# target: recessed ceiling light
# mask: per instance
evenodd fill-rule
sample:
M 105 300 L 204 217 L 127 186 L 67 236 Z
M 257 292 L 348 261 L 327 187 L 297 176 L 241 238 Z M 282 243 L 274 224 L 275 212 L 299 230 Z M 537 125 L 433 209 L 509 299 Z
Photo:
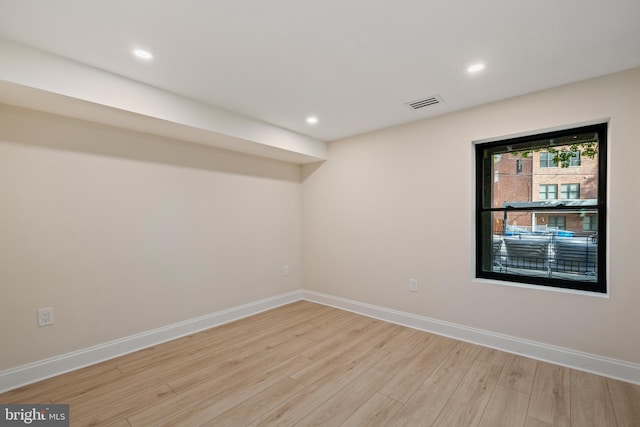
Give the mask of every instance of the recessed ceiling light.
M 477 63 L 470 66 L 467 70 L 470 73 L 476 73 L 483 70 L 485 68 L 485 64 L 481 63 Z
M 309 116 L 308 118 L 307 116 L 306 122 L 311 125 L 317 124 L 318 122 L 318 118 L 314 116 Z
M 133 55 L 141 59 L 148 60 L 154 59 L 153 58 L 153 54 L 149 51 L 145 49 L 137 48 L 132 50 Z

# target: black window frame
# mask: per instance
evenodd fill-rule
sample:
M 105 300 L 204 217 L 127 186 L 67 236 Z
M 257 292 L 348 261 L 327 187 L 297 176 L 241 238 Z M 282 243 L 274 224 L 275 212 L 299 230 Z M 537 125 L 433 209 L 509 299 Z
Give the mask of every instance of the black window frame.
M 545 287 L 577 290 L 595 293 L 608 293 L 606 256 L 607 252 L 607 235 L 606 231 L 607 217 L 607 188 L 608 174 L 607 169 L 608 123 L 597 124 L 541 133 L 489 142 L 475 144 L 476 167 L 475 252 L 475 274 L 476 278 L 534 285 Z M 594 205 L 588 207 L 597 212 L 597 269 L 595 281 L 586 281 L 547 276 L 524 275 L 498 271 L 494 267 L 493 216 L 495 212 L 502 213 L 536 212 L 537 208 L 515 207 L 507 206 L 495 207 L 490 202 L 486 207 L 483 200 L 492 200 L 493 182 L 491 157 L 488 153 L 497 148 L 506 148 L 518 151 L 525 149 L 542 140 L 551 140 L 589 132 L 598 133 L 598 197 Z M 558 214 L 575 211 L 575 208 L 560 203 L 544 210 Z

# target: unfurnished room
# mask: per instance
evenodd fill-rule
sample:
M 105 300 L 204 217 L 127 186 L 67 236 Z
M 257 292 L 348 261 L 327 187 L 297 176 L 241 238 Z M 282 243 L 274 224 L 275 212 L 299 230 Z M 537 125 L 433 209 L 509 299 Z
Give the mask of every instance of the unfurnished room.
M 634 0 L 588 1 L 386 1 L 0 0 L 0 426 L 265 426 L 640 427 L 640 286 L 638 262 L 640 195 L 640 2 Z

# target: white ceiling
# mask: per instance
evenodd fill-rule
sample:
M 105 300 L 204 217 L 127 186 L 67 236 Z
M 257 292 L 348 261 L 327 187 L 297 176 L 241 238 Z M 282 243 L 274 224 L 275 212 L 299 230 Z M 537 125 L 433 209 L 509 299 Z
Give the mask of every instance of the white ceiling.
M 466 0 L 320 0 L 0 0 L 0 39 L 26 45 L 309 136 L 328 141 L 634 67 L 640 66 L 640 0 Z M 444 103 L 413 112 L 403 103 L 434 95 L 442 96 Z M 147 64 L 130 56 L 132 47 L 148 47 L 156 58 Z M 487 68 L 474 76 L 467 73 L 466 67 L 482 60 Z M 318 116 L 319 124 L 309 126 L 304 119 L 311 114 Z

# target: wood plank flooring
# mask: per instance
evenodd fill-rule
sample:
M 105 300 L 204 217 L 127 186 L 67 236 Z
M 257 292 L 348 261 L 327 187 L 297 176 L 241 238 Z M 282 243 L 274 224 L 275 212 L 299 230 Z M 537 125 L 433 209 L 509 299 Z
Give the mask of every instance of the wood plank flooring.
M 273 310 L 1 394 L 0 403 L 69 403 L 72 426 L 100 425 L 128 427 L 145 426 L 384 426 L 579 427 L 640 427 L 640 386 L 606 378 L 403 327 L 314 303 L 300 301 Z

